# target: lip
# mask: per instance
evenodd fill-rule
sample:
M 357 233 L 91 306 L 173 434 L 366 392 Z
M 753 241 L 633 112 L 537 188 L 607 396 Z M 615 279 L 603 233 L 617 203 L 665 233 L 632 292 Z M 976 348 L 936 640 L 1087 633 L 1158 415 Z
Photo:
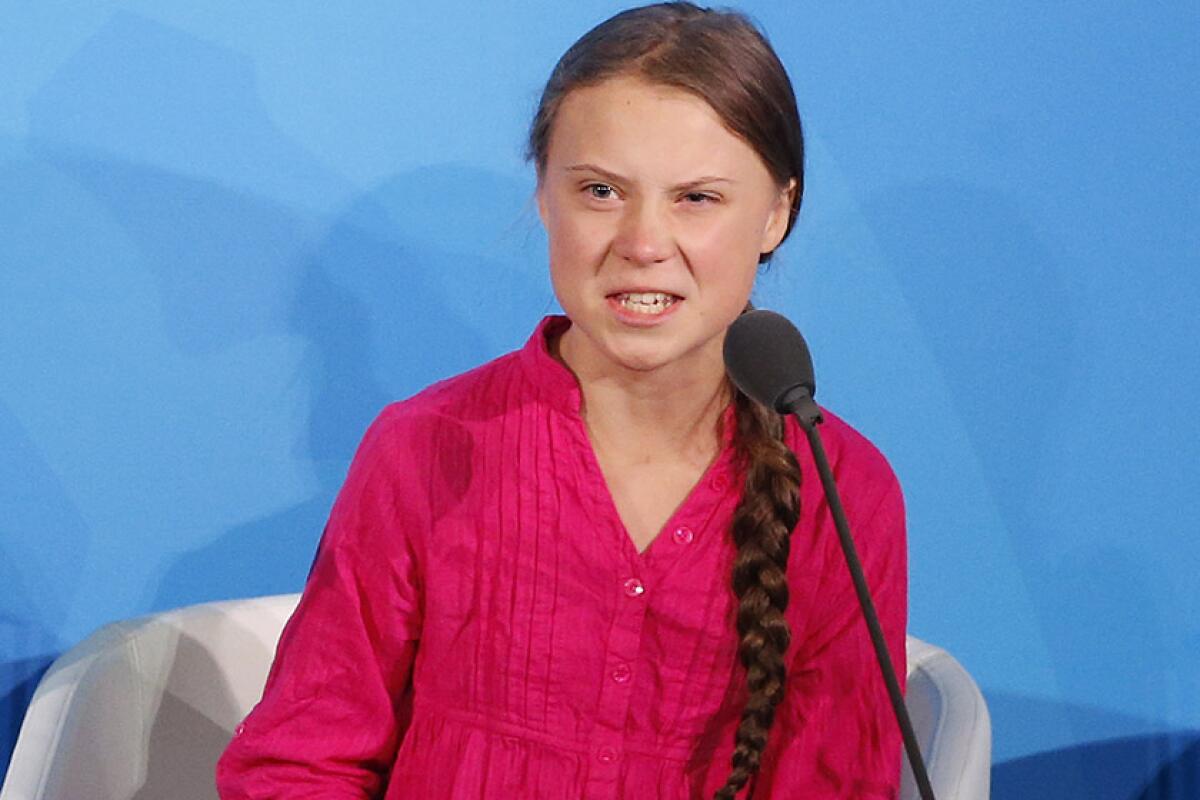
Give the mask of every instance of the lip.
M 652 328 L 664 323 L 677 312 L 686 301 L 683 297 L 672 292 L 654 288 L 624 288 L 606 295 L 606 303 L 614 315 L 621 323 L 630 327 L 643 328 Z M 653 315 L 631 311 L 625 308 L 618 299 L 620 295 L 630 293 L 658 293 L 669 294 L 677 298 L 672 304 L 659 314 Z
M 620 294 L 639 293 L 661 293 L 671 295 L 677 297 L 682 297 L 682 295 L 667 289 L 659 287 L 644 285 L 636 285 L 634 286 L 623 286 L 607 292 L 607 296 L 612 296 Z

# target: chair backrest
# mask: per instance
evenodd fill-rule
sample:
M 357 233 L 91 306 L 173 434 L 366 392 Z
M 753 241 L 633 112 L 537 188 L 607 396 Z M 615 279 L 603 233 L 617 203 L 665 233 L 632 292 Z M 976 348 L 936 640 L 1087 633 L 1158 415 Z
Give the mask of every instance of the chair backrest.
M 279 636 L 300 595 L 293 594 L 203 604 L 107 625 L 55 661 L 38 686 L 21 729 L 0 800 L 149 800 L 155 798 L 206 800 L 217 797 L 213 783 L 214 765 L 239 723 L 259 699 Z M 982 696 L 965 670 L 945 651 L 910 637 L 908 641 L 908 678 L 907 701 L 938 800 L 987 800 L 990 763 L 990 725 Z M 906 765 L 901 800 L 918 799 Z
M 107 625 L 56 660 L 39 684 L 22 725 L 0 800 L 125 800 L 157 798 L 192 800 L 216 798 L 213 770 L 234 729 L 259 699 L 282 627 L 298 602 L 298 594 L 203 604 Z
M 945 650 L 910 636 L 907 640 L 907 676 L 905 701 L 937 800 L 988 800 L 990 793 L 991 742 L 990 717 L 982 694 L 966 670 Z M 906 758 L 902 773 L 901 800 L 919 800 L 919 794 Z

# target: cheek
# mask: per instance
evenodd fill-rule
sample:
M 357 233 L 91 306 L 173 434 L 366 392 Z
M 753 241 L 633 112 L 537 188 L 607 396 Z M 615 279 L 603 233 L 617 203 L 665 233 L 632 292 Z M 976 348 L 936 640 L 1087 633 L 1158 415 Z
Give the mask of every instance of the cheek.
M 748 290 L 757 274 L 759 251 L 762 235 L 758 218 L 750 215 L 729 213 L 725 215 L 714 215 L 709 219 L 697 221 L 689 230 L 689 242 L 685 249 L 697 271 L 704 271 L 700 281 L 731 290 Z
M 594 220 L 586 220 L 577 215 L 561 214 L 551 216 L 547 228 L 551 272 L 561 275 L 573 274 L 580 275 L 595 272 L 608 249 L 609 236 L 603 226 Z
M 585 293 L 588 277 L 595 272 L 595 256 L 589 249 L 590 237 L 569 219 L 559 218 L 551 220 L 547 227 L 550 280 L 561 307 L 570 315 L 580 311 L 579 301 Z

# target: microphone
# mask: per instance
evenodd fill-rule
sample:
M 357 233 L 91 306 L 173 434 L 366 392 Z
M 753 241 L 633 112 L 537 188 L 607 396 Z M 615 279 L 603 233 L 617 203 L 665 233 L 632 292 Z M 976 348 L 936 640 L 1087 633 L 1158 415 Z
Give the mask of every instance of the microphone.
M 740 315 L 727 330 L 723 351 L 727 372 L 738 389 L 754 400 L 782 414 L 792 414 L 797 418 L 808 439 L 840 542 L 898 724 L 919 793 L 923 800 L 934 800 L 934 795 L 875 608 L 817 426 L 823 420 L 815 400 L 815 378 L 809 349 L 797 328 L 785 316 L 766 310 L 754 310 Z
M 812 360 L 807 344 L 798 330 L 786 317 L 768 310 L 753 310 L 738 317 L 727 331 L 722 351 L 727 371 L 735 385 L 745 394 L 760 403 L 780 413 L 797 414 L 806 429 L 822 420 L 815 402 L 815 381 Z

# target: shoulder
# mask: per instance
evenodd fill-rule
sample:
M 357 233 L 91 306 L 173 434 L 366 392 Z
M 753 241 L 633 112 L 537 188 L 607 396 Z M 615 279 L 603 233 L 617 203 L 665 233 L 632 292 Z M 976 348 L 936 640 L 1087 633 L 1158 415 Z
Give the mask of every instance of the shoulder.
M 889 461 L 876 445 L 847 422 L 826 408 L 821 407 L 823 422 L 816 427 L 819 433 L 842 498 L 848 509 L 852 506 L 868 514 L 885 503 L 903 504 L 899 481 Z M 787 436 L 789 444 L 797 455 L 801 465 L 802 474 L 813 476 L 807 485 L 819 492 L 820 484 L 807 438 L 794 418 L 789 418 Z
M 481 443 L 496 437 L 487 436 L 489 425 L 504 424 L 505 405 L 513 399 L 511 395 L 529 393 L 515 367 L 514 354 L 508 354 L 467 372 L 433 384 L 412 397 L 387 405 L 367 428 L 354 454 L 341 495 L 352 498 L 367 495 L 390 498 L 389 503 L 419 514 L 440 497 L 461 497 L 469 483 Z
M 570 406 L 578 389 L 574 377 L 551 356 L 548 350 L 547 335 L 570 324 L 565 317 L 551 315 L 542 319 L 522 348 L 507 353 L 468 371 L 438 382 L 407 399 L 390 404 L 379 415 L 372 427 L 388 437 L 419 435 L 431 428 L 438 429 L 457 425 L 475 430 L 497 424 L 502 425 L 520 410 L 543 405 L 557 407 Z
M 904 499 L 897 476 L 883 453 L 865 436 L 840 417 L 822 407 L 823 422 L 816 427 L 828 459 L 857 553 L 870 582 L 881 611 L 888 614 L 902 612 L 907 570 L 907 526 Z M 855 607 L 850 594 L 850 578 L 821 480 L 806 436 L 794 420 L 789 420 L 788 438 L 800 464 L 801 524 L 820 535 L 793 537 L 793 545 L 803 548 L 807 542 L 812 568 L 819 570 L 837 591 L 826 589 L 831 598 L 826 606 L 833 614 L 839 606 Z M 882 597 L 885 586 L 898 592 Z
M 468 371 L 433 384 L 409 398 L 391 403 L 378 414 L 364 435 L 360 449 L 402 459 L 454 450 L 468 442 L 479 425 L 500 419 L 529 392 L 528 384 L 520 370 L 517 351 L 506 354 Z
M 372 426 L 391 432 L 406 430 L 435 418 L 469 420 L 503 410 L 513 398 L 513 391 L 524 388 L 518 361 L 519 351 L 506 354 L 468 371 L 435 383 L 409 398 L 391 403 L 382 410 Z

